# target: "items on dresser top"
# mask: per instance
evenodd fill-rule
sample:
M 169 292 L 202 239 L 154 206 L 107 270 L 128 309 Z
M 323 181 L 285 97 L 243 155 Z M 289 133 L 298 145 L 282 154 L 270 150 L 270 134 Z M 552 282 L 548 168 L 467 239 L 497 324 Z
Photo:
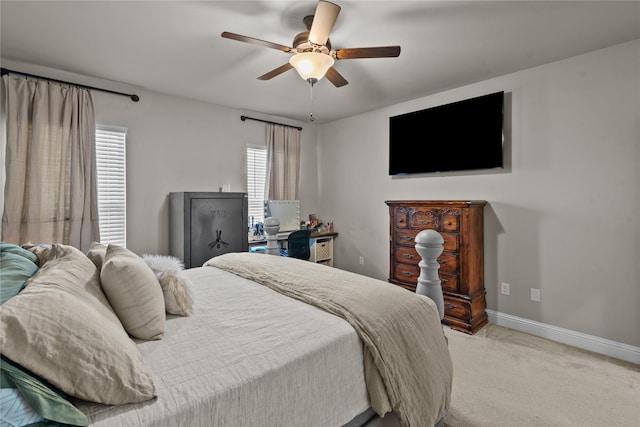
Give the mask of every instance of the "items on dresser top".
M 440 265 L 439 274 L 444 297 L 445 315 L 443 321 L 455 329 L 469 333 L 475 333 L 487 323 L 486 304 L 484 282 L 484 260 L 483 256 L 484 240 L 483 211 L 486 201 L 408 200 L 404 201 L 388 201 L 390 220 L 390 264 L 389 281 L 395 284 L 415 292 L 420 271 L 418 265 L 420 258 L 415 249 L 415 238 L 420 231 L 430 229 L 438 231 L 444 239 L 444 250 L 438 259 Z

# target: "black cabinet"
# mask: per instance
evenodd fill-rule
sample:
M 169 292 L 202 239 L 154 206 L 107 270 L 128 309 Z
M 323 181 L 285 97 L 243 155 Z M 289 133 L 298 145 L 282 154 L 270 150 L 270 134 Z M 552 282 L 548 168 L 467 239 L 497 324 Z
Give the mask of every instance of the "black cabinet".
M 246 193 L 217 192 L 176 192 L 170 194 L 170 254 L 183 260 L 186 268 L 199 267 L 213 257 L 230 252 L 248 252 L 248 201 Z

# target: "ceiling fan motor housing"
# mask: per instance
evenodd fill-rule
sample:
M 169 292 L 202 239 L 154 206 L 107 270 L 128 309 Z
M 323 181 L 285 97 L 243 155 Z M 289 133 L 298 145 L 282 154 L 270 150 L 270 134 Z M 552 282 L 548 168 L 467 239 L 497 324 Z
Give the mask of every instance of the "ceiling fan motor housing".
M 296 51 L 301 52 L 309 52 L 309 51 L 322 53 L 329 54 L 331 48 L 331 44 L 329 39 L 324 46 L 313 45 L 309 40 L 309 31 L 305 31 L 296 35 L 293 40 L 292 44 Z

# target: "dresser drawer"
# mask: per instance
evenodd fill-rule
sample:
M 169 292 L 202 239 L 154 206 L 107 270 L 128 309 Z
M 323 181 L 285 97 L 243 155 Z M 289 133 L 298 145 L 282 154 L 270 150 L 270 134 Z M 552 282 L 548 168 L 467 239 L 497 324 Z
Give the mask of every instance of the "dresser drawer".
M 403 263 L 416 264 L 420 262 L 421 258 L 413 246 L 409 247 L 397 246 L 395 250 L 395 258 L 396 262 Z
M 469 301 L 465 301 L 457 299 L 450 298 L 446 295 L 444 295 L 444 303 L 445 315 L 456 318 L 462 320 L 471 320 L 471 304 Z
M 400 263 L 396 263 L 394 266 L 394 277 L 396 280 L 416 285 L 420 273 L 419 269 L 417 265 L 412 265 Z
M 445 252 L 457 252 L 459 249 L 459 241 L 458 234 L 454 233 L 446 232 L 440 232 L 440 234 L 444 240 L 443 246 Z
M 396 229 L 400 229 L 407 228 L 408 224 L 408 210 L 403 207 L 398 207 L 394 209 L 393 216 L 394 224 Z
M 395 262 L 400 263 L 405 263 L 417 265 L 421 261 L 421 257 L 413 247 L 405 246 L 396 246 L 395 251 Z M 458 266 L 458 255 L 455 253 L 450 253 L 444 252 L 436 259 L 440 266 L 439 271 L 443 272 L 456 273 Z
M 409 229 L 395 229 L 394 242 L 397 245 L 415 247 L 415 238 L 423 230 Z M 449 252 L 457 252 L 459 248 L 459 238 L 457 233 L 441 232 L 440 233 L 444 240 L 443 245 L 444 251 Z
M 394 239 L 394 244 L 405 246 L 415 247 L 415 238 L 420 231 L 421 230 L 400 229 L 396 229 Z
M 433 229 L 437 230 L 440 229 L 440 210 L 433 208 L 418 208 L 410 211 L 409 226 L 412 229 L 422 230 L 425 229 Z
M 443 291 L 452 292 L 458 292 L 458 276 L 455 274 L 451 274 L 443 272 L 439 272 L 439 277 L 441 281 L 441 287 Z
M 443 253 L 436 259 L 440 265 L 440 271 L 445 272 L 453 272 L 453 273 L 457 272 L 458 264 L 458 255 L 450 253 Z
M 447 231 L 457 231 L 459 227 L 459 218 L 460 212 L 456 209 L 448 209 L 443 213 L 442 220 L 442 230 Z
M 399 281 L 409 283 L 413 285 L 417 285 L 420 272 L 419 267 L 398 262 L 394 264 L 395 271 L 394 278 Z M 458 292 L 458 275 L 454 272 L 439 271 L 438 276 L 441 281 L 441 287 L 443 291 L 452 292 Z

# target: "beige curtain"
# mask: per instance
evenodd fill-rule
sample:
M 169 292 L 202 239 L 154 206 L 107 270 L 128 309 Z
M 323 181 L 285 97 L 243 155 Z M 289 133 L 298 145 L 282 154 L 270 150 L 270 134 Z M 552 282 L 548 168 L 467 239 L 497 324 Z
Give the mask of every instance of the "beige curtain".
M 293 128 L 279 125 L 267 124 L 267 167 L 265 195 L 266 199 L 271 200 L 299 200 L 300 151 L 300 130 Z
M 4 241 L 20 244 L 28 242 L 39 243 L 60 243 L 72 245 L 84 251 L 88 250 L 92 241 L 99 239 L 95 153 L 95 118 L 92 98 L 89 90 L 11 75 L 5 75 L 6 123 L 6 175 L 2 235 Z

